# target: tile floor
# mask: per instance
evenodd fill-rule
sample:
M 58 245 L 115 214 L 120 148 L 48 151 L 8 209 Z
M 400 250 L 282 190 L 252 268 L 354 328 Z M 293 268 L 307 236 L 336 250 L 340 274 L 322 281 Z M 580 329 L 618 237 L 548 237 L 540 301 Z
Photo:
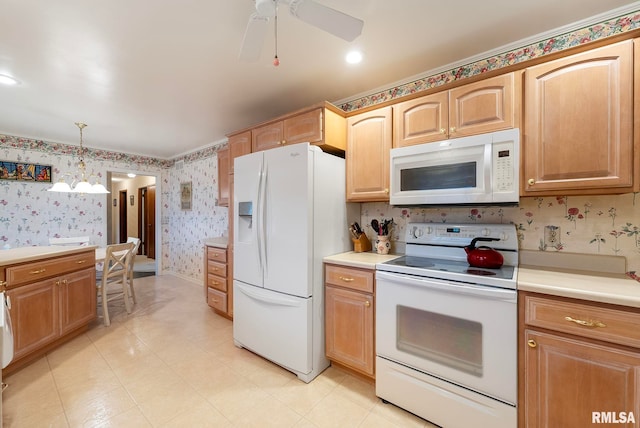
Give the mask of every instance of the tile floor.
M 291 373 L 233 344 L 231 321 L 217 315 L 206 305 L 201 286 L 170 275 L 136 278 L 137 303 L 132 314 L 127 315 L 122 306 L 112 309 L 112 326 L 104 327 L 100 318 L 87 332 L 4 380 L 10 385 L 3 393 L 3 427 L 336 427 L 433 427 L 429 423 L 392 405 L 384 404 L 375 395 L 374 386 L 332 366 L 307 385 Z

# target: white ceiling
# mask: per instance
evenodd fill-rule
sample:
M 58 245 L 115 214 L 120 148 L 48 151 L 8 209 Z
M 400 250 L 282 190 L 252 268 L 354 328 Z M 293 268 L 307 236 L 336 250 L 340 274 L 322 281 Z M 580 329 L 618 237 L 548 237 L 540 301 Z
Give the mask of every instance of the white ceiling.
M 282 65 L 273 67 L 274 39 L 270 28 L 259 63 L 241 63 L 237 59 L 248 17 L 254 10 L 253 0 L 0 0 L 0 74 L 9 74 L 21 81 L 17 86 L 0 86 L 0 133 L 78 145 L 79 133 L 73 122 L 87 122 L 84 138 L 85 146 L 168 159 L 223 140 L 228 133 L 324 100 L 345 100 L 470 57 L 604 13 L 634 3 L 622 0 L 461 0 L 454 2 L 418 0 L 316 0 L 321 3 L 364 20 L 363 34 L 351 44 L 293 18 L 286 9 L 280 11 L 278 23 L 278 55 Z M 352 46 L 364 51 L 364 61 L 356 66 L 346 64 L 343 57 Z

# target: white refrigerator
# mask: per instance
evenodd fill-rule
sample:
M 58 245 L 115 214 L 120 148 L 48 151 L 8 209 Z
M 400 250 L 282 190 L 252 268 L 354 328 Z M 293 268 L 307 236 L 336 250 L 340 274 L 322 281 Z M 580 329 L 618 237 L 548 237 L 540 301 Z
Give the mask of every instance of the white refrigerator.
M 234 160 L 234 302 L 233 334 L 236 346 L 246 348 L 295 373 L 303 382 L 309 382 L 330 365 L 325 356 L 324 335 L 324 314 L 323 257 L 349 250 L 351 246 L 348 230 L 348 218 L 358 219 L 359 213 L 353 212 L 354 206 L 345 203 L 345 166 L 344 159 L 322 152 L 318 147 L 304 143 L 244 155 Z

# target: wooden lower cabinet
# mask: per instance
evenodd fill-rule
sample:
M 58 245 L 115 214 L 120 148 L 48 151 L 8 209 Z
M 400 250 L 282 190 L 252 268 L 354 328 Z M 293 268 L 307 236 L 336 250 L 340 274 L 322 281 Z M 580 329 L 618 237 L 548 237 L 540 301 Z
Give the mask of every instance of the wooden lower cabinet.
M 375 359 L 374 338 L 374 270 L 351 268 L 326 264 L 325 269 L 325 327 L 326 355 L 329 360 L 373 379 L 375 375 L 374 363 Z
M 232 289 L 228 288 L 228 249 L 211 246 L 205 246 L 205 282 L 204 286 L 206 303 L 218 313 L 228 318 L 232 318 L 232 311 L 229 304 L 231 300 Z
M 87 326 L 97 318 L 96 305 L 97 301 L 95 271 L 95 250 L 91 249 L 81 253 L 59 257 L 51 257 L 41 260 L 4 267 L 7 279 L 6 296 L 13 327 L 14 339 L 14 356 L 11 364 L 3 370 L 3 375 L 9 375 L 65 341 L 86 330 Z M 40 277 L 29 281 L 29 276 Z
M 633 413 L 635 423 L 621 423 L 616 426 L 640 427 L 640 349 L 633 346 L 622 346 L 617 343 L 626 341 L 620 331 L 630 331 L 628 344 L 632 345 L 637 338 L 638 310 L 599 304 L 577 300 L 552 297 L 532 293 L 520 294 L 521 319 L 520 350 L 520 371 L 519 426 L 528 428 L 547 427 L 579 428 L 600 425 L 593 424 L 594 418 L 615 418 L 619 421 Z M 573 330 L 578 330 L 576 334 L 567 334 Z

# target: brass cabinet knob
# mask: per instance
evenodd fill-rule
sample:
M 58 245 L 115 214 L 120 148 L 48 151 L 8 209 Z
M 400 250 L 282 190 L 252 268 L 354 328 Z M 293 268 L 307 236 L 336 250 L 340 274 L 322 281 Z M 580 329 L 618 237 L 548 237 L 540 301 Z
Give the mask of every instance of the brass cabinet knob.
M 440 128 L 440 134 L 444 134 L 443 135 L 446 133 L 446 129 L 444 128 Z
M 450 133 L 455 133 L 456 131 L 456 127 L 450 127 Z
M 389 189 L 387 188 L 385 188 L 384 191 L 387 195 L 389 193 Z
M 371 303 L 367 300 L 366 302 L 365 300 L 364 306 L 366 307 L 370 307 L 371 305 Z
M 529 178 L 531 179 L 527 179 L 529 180 L 527 181 L 529 185 L 533 185 L 535 184 L 535 180 L 533 178 Z
M 532 339 L 531 339 L 527 341 L 528 346 L 532 348 L 535 348 L 537 345 L 536 341 Z

